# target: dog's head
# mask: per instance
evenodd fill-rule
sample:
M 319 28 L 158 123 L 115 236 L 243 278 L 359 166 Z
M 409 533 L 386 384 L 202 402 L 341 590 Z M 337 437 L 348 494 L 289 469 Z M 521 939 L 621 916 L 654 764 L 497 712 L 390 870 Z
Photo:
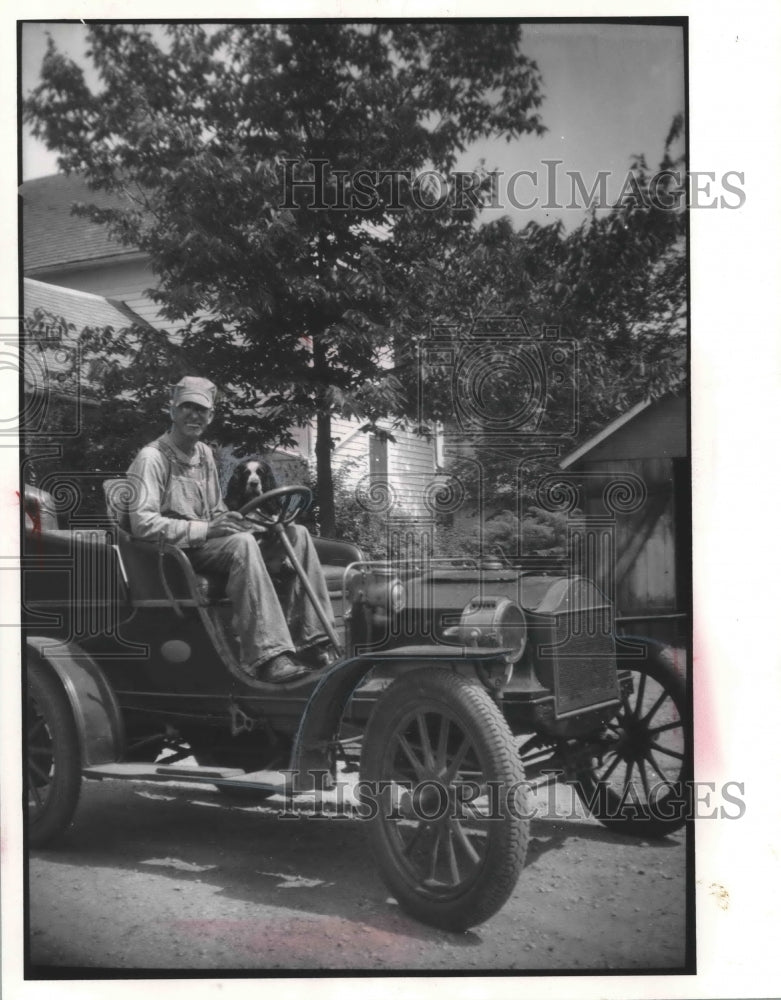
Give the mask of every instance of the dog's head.
M 241 460 L 232 473 L 226 493 L 225 500 L 227 507 L 231 510 L 237 510 L 256 497 L 278 487 L 272 470 L 268 463 L 257 457 L 251 457 Z

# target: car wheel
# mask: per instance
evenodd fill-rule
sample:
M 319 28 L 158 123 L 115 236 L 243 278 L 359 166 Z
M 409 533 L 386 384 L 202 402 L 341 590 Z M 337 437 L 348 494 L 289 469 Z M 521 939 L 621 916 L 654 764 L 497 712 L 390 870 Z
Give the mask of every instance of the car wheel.
M 442 668 L 425 668 L 402 675 L 377 702 L 367 725 L 361 764 L 361 796 L 364 808 L 369 805 L 368 824 L 370 843 L 383 879 L 403 909 L 421 921 L 450 930 L 463 930 L 483 922 L 499 910 L 511 895 L 523 867 L 529 835 L 527 792 L 522 765 L 505 719 L 480 683 Z
M 691 766 L 691 729 L 684 683 L 670 660 L 670 650 L 647 642 L 645 659 L 632 666 L 632 693 L 623 695 L 620 708 L 592 744 L 590 764 L 578 773 L 575 788 L 589 812 L 609 829 L 642 837 L 661 837 L 683 827 L 689 814 Z
M 27 674 L 26 754 L 26 786 L 28 829 L 28 841 L 31 847 L 41 847 L 52 841 L 69 826 L 76 808 L 81 788 L 81 763 L 78 736 L 71 709 L 65 694 L 57 680 L 39 663 L 28 663 Z

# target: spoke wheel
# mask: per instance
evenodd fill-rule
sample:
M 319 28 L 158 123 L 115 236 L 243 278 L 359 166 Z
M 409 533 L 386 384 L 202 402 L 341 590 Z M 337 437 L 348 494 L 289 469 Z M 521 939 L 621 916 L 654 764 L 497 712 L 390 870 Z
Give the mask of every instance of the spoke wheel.
M 631 694 L 624 695 L 619 710 L 593 744 L 590 766 L 581 770 L 576 781 L 576 789 L 587 808 L 604 826 L 622 832 L 645 837 L 661 837 L 683 826 L 689 813 L 691 766 L 691 730 L 684 684 L 668 659 L 668 651 L 648 644 L 646 658 L 631 669 L 633 685 Z
M 522 766 L 511 734 L 502 715 L 480 683 L 437 667 L 407 673 L 395 681 L 377 704 L 367 726 L 361 765 L 362 790 L 371 797 L 370 843 L 384 881 L 405 911 L 426 923 L 452 930 L 463 930 L 486 920 L 500 909 L 512 893 L 524 863 L 529 830 L 527 793 Z
M 29 663 L 27 670 L 26 735 L 26 790 L 29 844 L 33 847 L 44 846 L 64 831 L 70 823 L 78 801 L 81 784 L 81 766 L 79 744 L 75 723 L 66 696 L 56 679 L 41 664 Z

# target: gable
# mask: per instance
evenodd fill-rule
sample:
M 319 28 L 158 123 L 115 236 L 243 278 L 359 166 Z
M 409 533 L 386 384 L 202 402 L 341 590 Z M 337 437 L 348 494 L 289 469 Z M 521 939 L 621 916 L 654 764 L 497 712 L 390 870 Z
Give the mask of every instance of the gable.
M 617 419 L 561 461 L 560 468 L 576 468 L 583 462 L 645 459 L 650 458 L 682 458 L 688 455 L 688 423 L 687 400 L 683 395 L 666 397 L 638 404 L 625 414 Z

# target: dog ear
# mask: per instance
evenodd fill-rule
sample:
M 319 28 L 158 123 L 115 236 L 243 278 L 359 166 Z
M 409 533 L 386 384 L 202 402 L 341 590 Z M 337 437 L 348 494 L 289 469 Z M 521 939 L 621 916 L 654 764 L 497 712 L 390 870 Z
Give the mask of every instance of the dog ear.
M 238 510 L 242 505 L 241 499 L 243 490 L 242 487 L 242 482 L 246 475 L 246 469 L 241 461 L 234 469 L 229 481 L 225 496 L 225 502 L 227 507 L 231 510 Z
M 259 462 L 261 482 L 262 492 L 268 492 L 277 488 L 279 484 L 270 465 L 265 461 L 261 459 Z

